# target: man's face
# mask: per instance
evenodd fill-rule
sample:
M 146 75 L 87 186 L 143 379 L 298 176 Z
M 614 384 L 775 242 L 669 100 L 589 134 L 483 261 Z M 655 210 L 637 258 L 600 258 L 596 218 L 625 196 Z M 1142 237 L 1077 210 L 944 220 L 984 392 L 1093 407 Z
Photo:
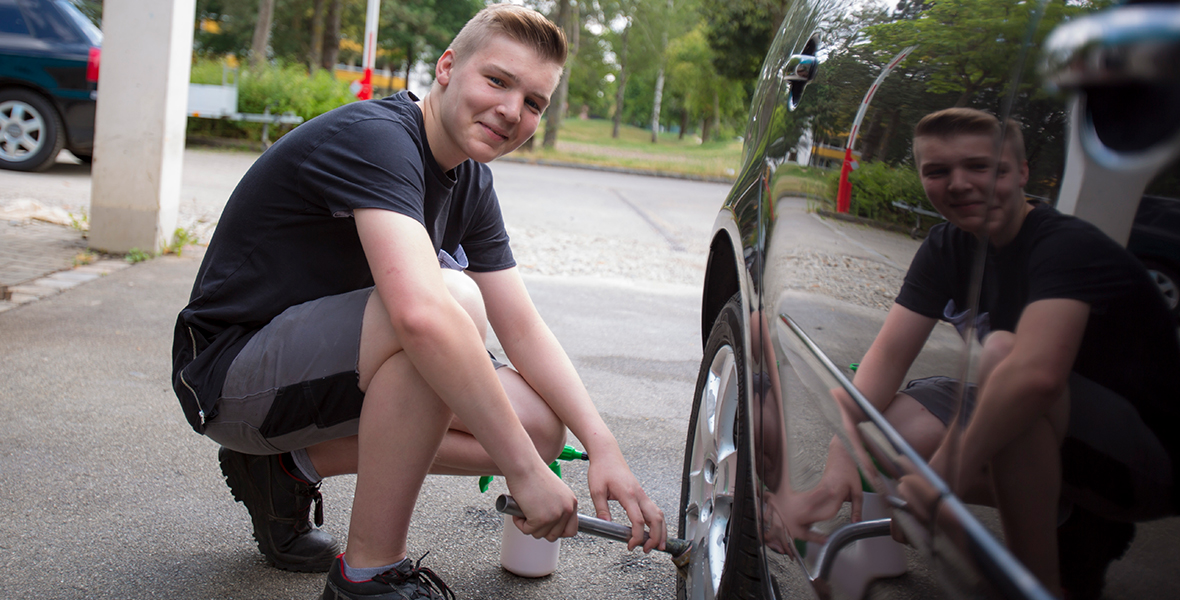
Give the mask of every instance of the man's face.
M 457 57 L 449 49 L 440 60 L 436 69 L 437 80 L 444 88 L 441 104 L 441 123 L 458 163 L 466 156 L 480 162 L 488 162 L 517 148 L 533 135 L 561 75 L 562 66 L 542 58 L 530 48 L 503 36 L 494 36 L 471 56 Z
M 1007 243 L 1018 231 L 1026 212 L 1023 189 L 1028 177 L 1027 163 L 1023 161 L 1018 165 L 1010 147 L 1006 143 L 1002 154 L 997 161 L 995 139 L 989 134 L 969 134 L 950 137 L 926 136 L 915 138 L 914 149 L 918 162 L 918 173 L 926 194 L 939 213 L 959 228 L 978 236 L 987 235 L 999 243 Z

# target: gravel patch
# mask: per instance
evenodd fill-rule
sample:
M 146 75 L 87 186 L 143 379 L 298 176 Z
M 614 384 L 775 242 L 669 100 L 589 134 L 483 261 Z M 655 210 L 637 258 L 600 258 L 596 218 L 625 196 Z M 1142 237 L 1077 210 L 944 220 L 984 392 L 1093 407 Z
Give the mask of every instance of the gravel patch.
M 707 256 L 707 249 L 678 251 L 672 249 L 664 241 L 647 243 L 601 236 L 533 228 L 508 226 L 513 252 L 522 274 L 532 274 L 552 276 L 587 276 L 694 285 L 702 285 Z
M 891 307 L 904 279 L 904 272 L 890 265 L 870 259 L 810 250 L 804 250 L 784 257 L 776 267 L 782 271 L 786 289 L 817 293 L 864 307 L 887 310 Z

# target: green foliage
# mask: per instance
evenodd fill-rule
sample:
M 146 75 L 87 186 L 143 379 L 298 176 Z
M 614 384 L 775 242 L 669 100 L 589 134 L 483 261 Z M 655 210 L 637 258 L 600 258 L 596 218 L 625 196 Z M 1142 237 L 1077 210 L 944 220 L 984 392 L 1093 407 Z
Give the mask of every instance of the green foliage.
M 199 239 L 192 229 L 177 228 L 174 232 L 172 241 L 164 250 L 163 254 L 174 254 L 178 257 L 182 255 L 183 249 L 187 246 L 197 244 Z
M 89 230 L 89 219 L 88 214 L 84 211 L 76 215 L 72 212 L 67 213 L 70 220 L 70 227 L 75 230 L 84 232 Z
M 342 105 L 356 100 L 346 84 L 336 79 L 327 71 L 321 70 L 310 76 L 303 65 L 289 64 L 282 66 L 267 66 L 260 70 L 242 69 L 237 76 L 238 92 L 238 111 L 244 113 L 263 113 L 268 107 L 271 113 L 293 112 L 307 120 Z M 190 118 L 188 128 L 190 134 L 235 138 L 259 139 L 261 124 Z M 210 60 L 199 60 L 193 65 L 191 79 L 192 83 L 222 84 L 223 64 Z M 269 137 L 276 139 L 282 133 L 272 126 Z M 227 80 L 231 83 L 236 75 L 231 70 Z
M 863 163 L 848 175 L 852 190 L 850 208 L 851 214 L 884 222 L 901 224 L 909 226 L 913 223 L 914 214 L 895 207 L 891 203 L 897 202 L 931 211 L 935 210 L 927 198 L 915 170 L 910 166 L 893 167 L 883 162 Z M 828 183 L 828 191 L 831 198 L 836 198 L 839 180 L 839 170 L 835 169 L 830 172 Z
M 606 57 L 609 47 L 604 37 L 584 25 L 579 35 L 579 47 L 575 58 L 566 65 L 570 70 L 568 103 L 569 109 L 567 117 L 577 117 L 585 105 L 589 118 L 608 118 L 611 113 L 615 93 L 614 70 L 607 62 Z
M 132 264 L 146 261 L 151 259 L 155 256 L 138 248 L 131 248 L 129 252 L 124 256 L 124 260 Z
M 705 23 L 709 43 L 714 51 L 713 61 L 717 72 L 724 73 L 733 80 L 746 83 L 750 88 L 757 79 L 761 65 L 791 2 L 787 0 L 703 0 L 701 11 Z

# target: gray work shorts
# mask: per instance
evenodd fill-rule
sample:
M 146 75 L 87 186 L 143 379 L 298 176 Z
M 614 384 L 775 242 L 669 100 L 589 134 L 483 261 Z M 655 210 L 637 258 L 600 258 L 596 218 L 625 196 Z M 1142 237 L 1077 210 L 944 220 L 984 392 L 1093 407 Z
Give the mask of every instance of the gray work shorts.
M 1070 401 L 1069 423 L 1062 449 L 1063 495 L 1075 497 L 1115 518 L 1138 520 L 1162 516 L 1171 512 L 1171 500 L 1174 489 L 1172 459 L 1154 432 L 1147 426 L 1131 403 L 1120 395 L 1076 373 L 1071 373 L 1069 381 Z M 960 381 L 954 378 L 937 376 L 912 381 L 900 392 L 913 398 L 947 426 L 954 418 L 959 405 Z M 968 422 L 975 408 L 977 387 L 969 383 L 965 394 L 963 422 Z
M 290 307 L 257 332 L 236 357 L 228 370 L 218 403 L 218 415 L 207 424 L 205 436 L 232 450 L 255 455 L 277 454 L 356 434 L 364 395 L 359 386 L 358 360 L 364 311 L 373 287 L 322 298 Z M 492 356 L 493 365 L 497 368 L 504 366 Z

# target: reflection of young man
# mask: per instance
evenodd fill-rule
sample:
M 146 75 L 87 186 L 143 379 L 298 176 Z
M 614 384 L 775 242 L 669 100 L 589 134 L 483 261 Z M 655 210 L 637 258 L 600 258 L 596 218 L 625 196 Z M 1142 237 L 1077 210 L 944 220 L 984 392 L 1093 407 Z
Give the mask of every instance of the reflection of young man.
M 993 115 L 972 109 L 948 109 L 924 117 L 915 128 L 914 157 L 926 195 L 949 223 L 934 227 L 914 258 L 895 303 L 857 371 L 854 383 L 961 497 L 969 501 L 993 501 L 1000 510 L 1006 542 L 1017 557 L 1055 594 L 1064 585 L 1072 597 L 1098 597 L 1107 564 L 1123 554 L 1135 531 L 1132 522 L 1175 513 L 1174 483 L 1180 439 L 1180 388 L 1174 374 L 1180 370 L 1180 355 L 1175 328 L 1159 293 L 1140 264 L 1130 254 L 1091 225 L 1042 205 L 1028 204 L 1022 191 L 1029 175 L 1020 132 L 1014 121 L 1003 125 Z M 904 377 L 938 319 L 965 322 L 980 239 L 988 242 L 977 323 L 983 345 L 978 388 L 968 390 L 967 421 L 955 454 L 943 442 L 957 406 L 959 382 L 942 377 L 914 381 L 898 393 Z M 858 500 L 859 486 L 851 480 L 846 454 L 836 452 L 828 470 L 833 482 Z M 1063 538 L 1059 568 L 1058 535 Z
M 174 386 L 192 426 L 223 446 L 220 461 L 234 495 L 249 508 L 260 549 L 277 567 L 329 572 L 324 598 L 433 598 L 450 593 L 436 575 L 407 559 L 407 528 L 426 474 L 502 474 L 526 516 L 516 520 L 523 532 L 551 540 L 576 533 L 576 496 L 546 466 L 561 450 L 567 425 L 591 454 L 588 480 L 597 515 L 609 519 L 608 500 L 618 500 L 633 523 L 632 547 L 641 543 L 645 523 L 653 529 L 647 552 L 665 540 L 663 516 L 641 489 L 562 348 L 536 311 L 513 262 L 487 162 L 513 150 L 533 134 L 557 84 L 568 49 L 562 31 L 532 9 L 496 4 L 472 18 L 437 63 L 435 83 L 422 101 L 403 93 L 387 99 L 344 106 L 297 128 L 263 155 L 233 192 L 197 278 L 191 301 L 177 320 Z M 357 473 L 346 554 L 337 555 L 336 541 L 307 522 L 320 477 Z M 519 372 L 489 360 L 482 338 L 489 322 Z M 469 269 L 470 277 L 440 266 Z

